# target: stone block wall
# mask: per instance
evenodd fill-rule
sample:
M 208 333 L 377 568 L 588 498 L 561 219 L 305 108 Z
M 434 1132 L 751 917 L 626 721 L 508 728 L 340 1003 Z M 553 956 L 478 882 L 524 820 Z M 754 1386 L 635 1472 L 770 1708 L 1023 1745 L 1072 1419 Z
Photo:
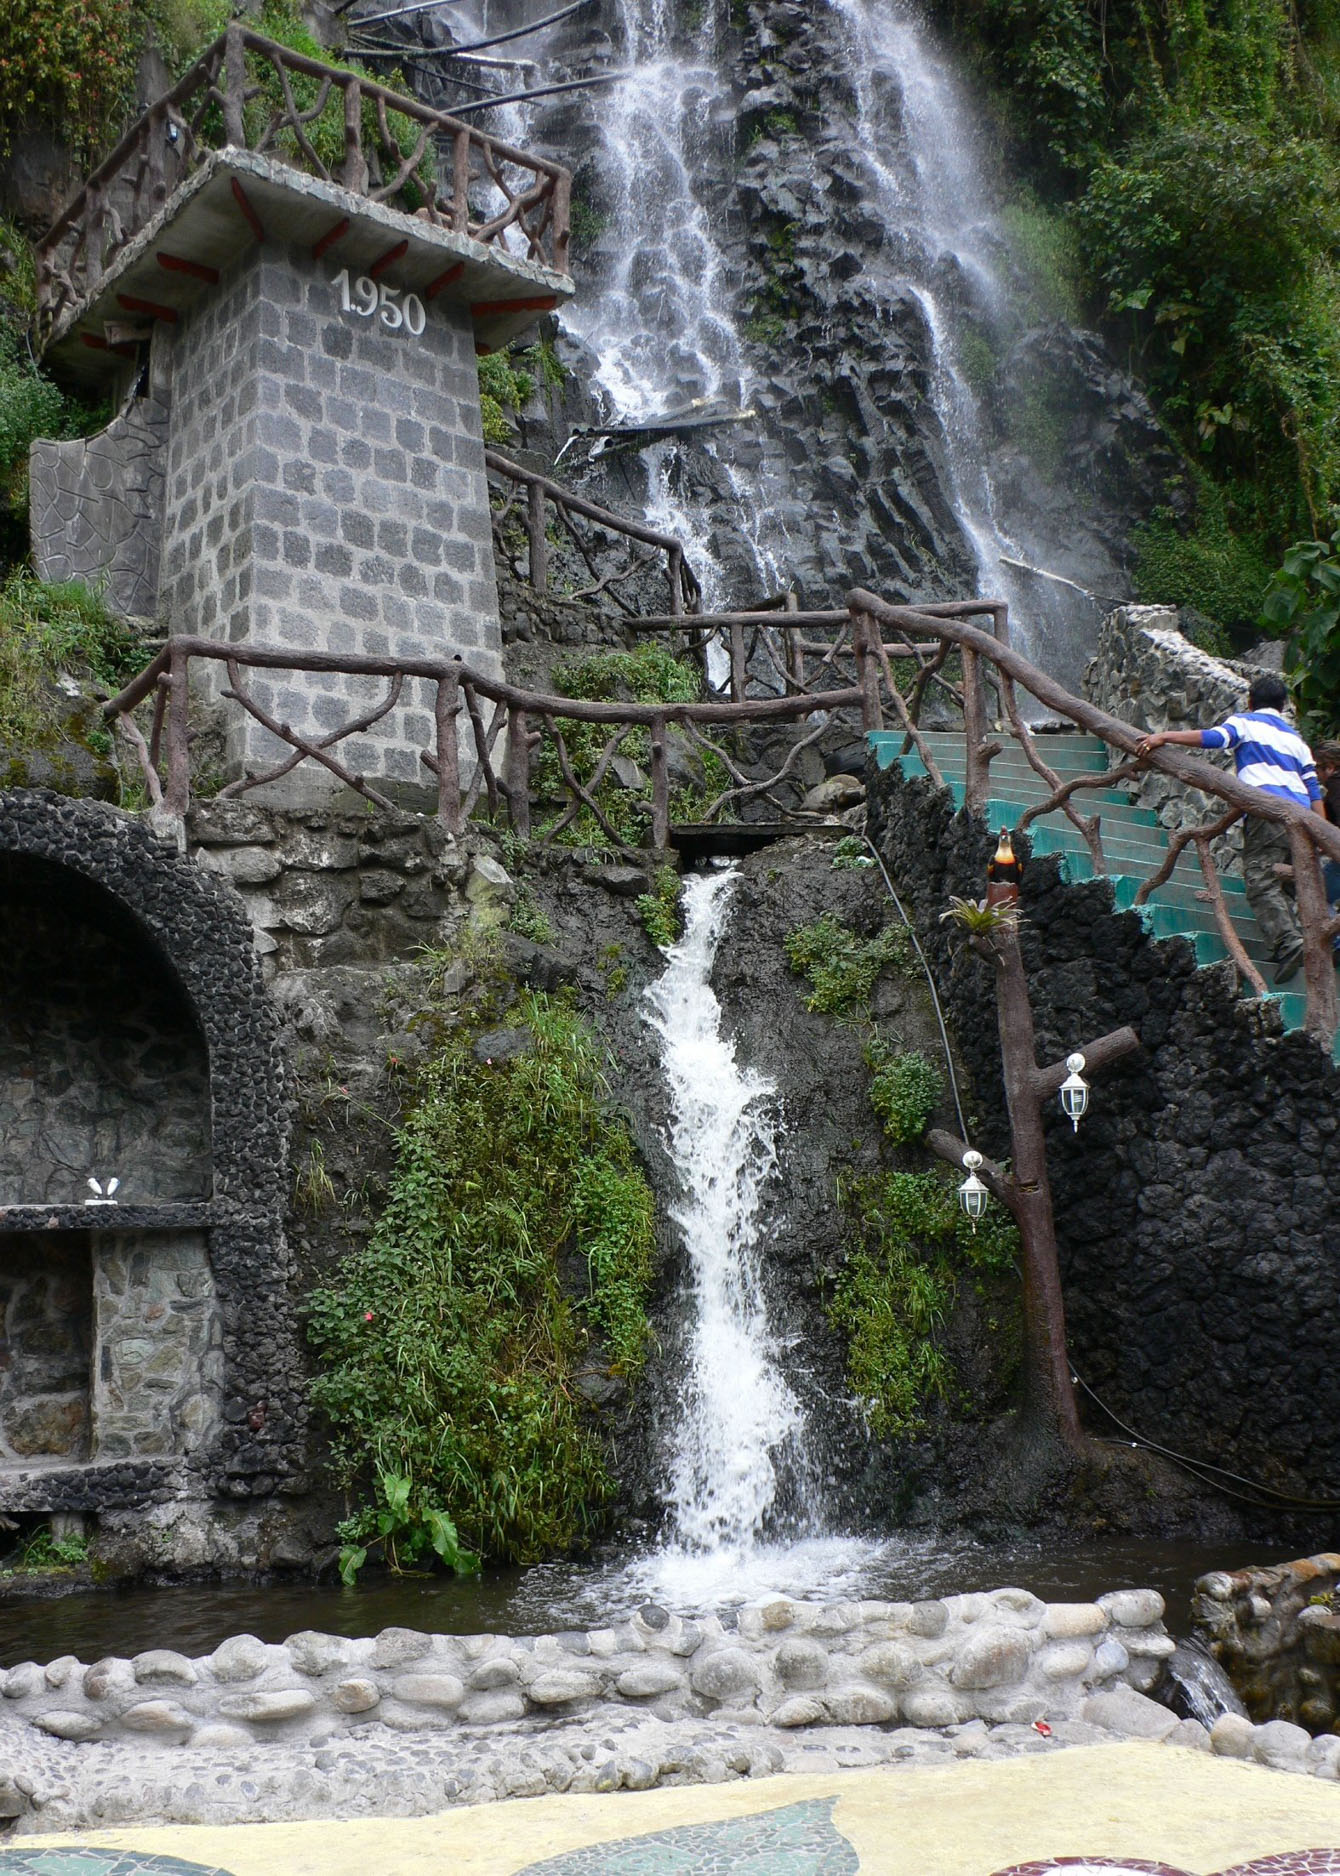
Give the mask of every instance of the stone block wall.
M 91 437 L 62 441 L 36 441 L 30 451 L 30 531 L 38 577 L 51 582 L 78 581 L 104 589 L 108 605 L 122 615 L 151 618 L 157 614 L 167 440 L 171 403 L 168 361 L 160 345 L 153 348 L 146 382 L 105 429 Z
M 460 656 L 491 675 L 501 674 L 501 646 L 472 329 L 468 308 L 433 302 L 421 338 L 341 310 L 335 254 L 316 263 L 307 249 L 269 246 L 245 255 L 184 318 L 173 336 L 174 420 L 168 463 L 160 604 L 173 630 L 228 640 L 377 655 Z M 258 704 L 317 740 L 368 706 L 386 687 L 368 680 L 281 673 L 254 675 L 248 682 Z M 396 711 L 359 742 L 360 771 L 411 786 L 430 780 L 418 754 L 434 742 L 429 686 L 408 684 Z M 281 757 L 284 748 L 252 720 L 232 752 L 253 771 Z M 307 765 L 292 785 L 329 793 L 329 779 Z
M 713 1615 L 690 1621 L 648 1604 L 616 1627 L 535 1638 L 442 1635 L 391 1627 L 366 1640 L 303 1631 L 277 1646 L 239 1635 L 198 1660 L 162 1648 L 88 1667 L 69 1655 L 45 1666 L 22 1662 L 0 1677 L 7 1715 L 63 1741 L 119 1740 L 230 1748 L 258 1741 L 320 1741 L 383 1728 L 402 1734 L 510 1725 L 525 1719 L 554 1721 L 616 1709 L 639 1711 L 667 1720 L 700 1715 L 747 1726 L 873 1725 L 950 1726 L 978 1719 L 994 1723 L 1073 1719 L 1096 1690 L 1152 1687 L 1175 1646 L 1163 1627 L 1164 1600 L 1151 1589 L 1114 1592 L 1093 1603 L 1049 1604 L 1019 1588 L 918 1603 L 808 1603 L 781 1597 L 740 1610 L 732 1631 Z
M 1083 1041 L 1131 1023 L 1143 1050 L 1093 1081 L 1089 1112 L 1076 1133 L 1054 1103 L 1047 1115 L 1047 1139 L 1072 1359 L 1081 1376 L 1124 1421 L 1147 1439 L 1304 1498 L 1332 1498 L 1340 1477 L 1340 1318 L 1333 1306 L 1336 1250 L 1335 1170 L 1340 1138 L 1340 1069 L 1303 1033 L 1280 1034 L 1276 1009 L 1239 998 L 1231 966 L 1197 970 L 1188 941 L 1149 939 L 1136 913 L 1114 913 L 1108 881 L 1067 885 L 1053 855 L 1024 865 L 1022 938 L 1042 1061 L 1058 1061 Z M 871 832 L 919 931 L 984 1118 L 976 1144 L 995 1157 L 1009 1156 L 992 973 L 942 917 L 952 896 L 980 898 L 993 841 L 981 823 L 954 810 L 948 796 L 890 770 L 870 774 Z

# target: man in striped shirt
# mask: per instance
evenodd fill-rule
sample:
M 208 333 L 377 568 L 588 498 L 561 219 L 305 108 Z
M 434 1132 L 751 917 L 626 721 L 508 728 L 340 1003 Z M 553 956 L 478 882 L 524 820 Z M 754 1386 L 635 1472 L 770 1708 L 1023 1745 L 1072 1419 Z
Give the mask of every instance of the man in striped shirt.
M 1205 730 L 1160 731 L 1143 738 L 1138 751 L 1142 756 L 1163 745 L 1233 750 L 1237 778 L 1265 793 L 1293 801 L 1324 816 L 1323 794 L 1310 748 L 1283 715 L 1289 696 L 1281 678 L 1269 673 L 1256 679 L 1250 688 L 1247 711 Z M 1295 975 L 1304 960 L 1301 928 L 1279 867 L 1290 867 L 1292 856 L 1287 833 L 1281 824 L 1249 814 L 1244 824 L 1243 867 L 1246 896 L 1273 956 L 1275 984 L 1282 984 Z

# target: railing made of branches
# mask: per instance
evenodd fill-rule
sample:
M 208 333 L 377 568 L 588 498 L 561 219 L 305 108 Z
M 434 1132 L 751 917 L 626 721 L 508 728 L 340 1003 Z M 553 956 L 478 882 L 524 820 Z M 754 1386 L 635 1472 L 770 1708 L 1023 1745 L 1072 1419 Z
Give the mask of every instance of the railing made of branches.
M 62 212 L 37 248 L 37 287 L 42 341 L 67 309 L 94 292 L 108 266 L 212 151 L 228 146 L 278 158 L 324 180 L 482 242 L 499 246 L 568 274 L 570 174 L 563 166 L 532 156 L 356 72 L 325 64 L 271 41 L 235 22 L 130 130 Z
M 975 626 L 964 610 L 891 604 L 859 588 L 849 595 L 851 628 L 861 672 L 862 724 L 867 731 L 884 727 L 884 696 L 888 696 L 907 751 L 915 749 L 932 781 L 944 782 L 918 723 L 919 699 L 901 696 L 889 655 L 930 639 L 943 651 L 955 650 L 961 662 L 961 702 L 965 749 L 965 809 L 982 813 L 990 797 L 990 765 L 1003 748 L 1003 733 L 1014 739 L 1049 793 L 1021 815 L 1017 831 L 1025 832 L 1040 817 L 1061 811 L 1083 836 L 1098 875 L 1110 871 L 1103 853 L 1100 812 L 1082 815 L 1076 801 L 1084 791 L 1110 789 L 1131 781 L 1148 765 L 1224 804 L 1214 818 L 1172 834 L 1164 863 L 1136 892 L 1137 906 L 1170 877 L 1183 850 L 1194 845 L 1217 928 L 1240 974 L 1263 996 L 1267 987 L 1249 957 L 1228 912 L 1209 844 L 1247 813 L 1283 826 L 1291 846 L 1295 894 L 1303 940 L 1307 1031 L 1330 1047 L 1337 1029 L 1337 994 L 1332 945 L 1340 933 L 1340 918 L 1332 914 L 1322 887 L 1321 859 L 1340 860 L 1340 829 L 1296 804 L 1254 788 L 1189 751 L 1164 747 L 1143 758 L 1137 751 L 1145 733 L 1076 696 L 1023 657 L 1009 642 L 1008 610 L 1003 603 L 974 609 L 991 613 L 992 631 Z M 1047 762 L 1017 703 L 1020 686 L 1048 711 L 1103 741 L 1119 758 L 1107 770 L 1064 780 Z
M 502 496 L 491 512 L 495 538 L 506 553 L 510 529 L 524 526 L 529 584 L 540 594 L 551 591 L 551 527 L 555 528 L 585 566 L 590 583 L 561 595 L 566 601 L 595 605 L 605 600 L 635 629 L 639 620 L 636 596 L 627 590 L 660 561 L 668 586 L 670 623 L 676 625 L 700 610 L 700 588 L 679 540 L 608 510 L 547 477 L 486 448 L 485 457 L 488 474 Z M 601 570 L 599 545 L 590 526 L 625 538 L 630 545 L 629 562 Z

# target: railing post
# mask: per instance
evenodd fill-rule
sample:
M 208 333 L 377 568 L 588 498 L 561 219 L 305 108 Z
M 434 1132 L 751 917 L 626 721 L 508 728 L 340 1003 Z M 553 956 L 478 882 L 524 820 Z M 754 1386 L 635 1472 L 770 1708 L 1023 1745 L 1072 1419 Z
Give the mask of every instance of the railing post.
M 652 798 L 652 844 L 659 852 L 669 848 L 670 815 L 668 767 L 665 736 L 666 730 L 666 719 L 658 713 L 653 718 L 650 735 Z
M 570 243 L 570 206 L 571 178 L 566 169 L 555 179 L 553 186 L 552 224 L 553 228 L 553 264 L 556 271 L 567 274 L 571 271 L 569 247 Z
M 989 798 L 990 756 L 987 752 L 987 722 L 984 687 L 978 654 L 965 646 L 961 648 L 964 730 L 966 749 L 965 772 L 965 806 L 970 813 L 984 812 Z
M 436 754 L 438 786 L 438 818 L 448 834 L 455 837 L 461 833 L 461 805 L 459 781 L 459 747 L 456 720 L 459 709 L 459 676 L 452 671 L 437 681 L 435 703 Z
M 730 643 L 731 697 L 733 702 L 744 702 L 747 680 L 745 633 L 743 625 L 737 620 L 733 619 L 729 627 Z
M 784 662 L 787 674 L 798 690 L 804 690 L 804 660 L 803 639 L 800 630 L 792 625 L 784 628 Z M 785 611 L 789 614 L 799 611 L 799 603 L 794 589 L 788 589 L 784 597 Z
M 546 498 L 543 486 L 531 481 L 527 488 L 527 527 L 530 583 L 537 592 L 548 591 L 548 546 L 546 534 Z
M 350 80 L 344 86 L 344 138 L 345 152 L 341 172 L 341 180 L 344 186 L 359 194 L 367 192 L 368 168 L 362 145 L 362 90 L 357 80 Z
M 683 582 L 683 553 L 679 546 L 675 544 L 668 552 L 668 573 L 670 588 L 670 613 L 677 618 L 682 615 L 684 609 Z
M 1287 831 L 1292 855 L 1295 893 L 1304 946 L 1304 978 L 1306 993 L 1305 1030 L 1329 1050 L 1333 1046 L 1337 1025 L 1337 993 L 1331 941 L 1323 934 L 1331 916 L 1322 885 L 1318 852 L 1304 828 L 1290 824 Z
M 467 129 L 456 132 L 453 149 L 453 180 L 452 225 L 455 230 L 462 233 L 468 233 L 469 214 L 468 191 L 470 172 L 470 135 Z
M 880 673 L 877 659 L 872 647 L 872 634 L 879 630 L 878 623 L 867 612 L 855 611 L 852 615 L 852 636 L 858 682 L 862 695 L 862 727 L 867 733 L 882 728 L 883 720 L 880 692 Z
M 242 27 L 236 22 L 231 22 L 226 30 L 223 95 L 223 112 L 226 143 L 240 149 L 246 147 L 244 108 L 246 85 L 245 47 Z
M 164 794 L 164 804 L 169 814 L 179 823 L 183 822 L 189 806 L 190 789 L 188 703 L 188 658 L 181 653 L 173 652 L 169 661 L 166 734 L 167 764 L 167 784 Z
M 523 839 L 528 839 L 530 835 L 529 790 L 530 745 L 527 712 L 522 708 L 508 707 L 507 784 L 510 822 L 513 832 Z

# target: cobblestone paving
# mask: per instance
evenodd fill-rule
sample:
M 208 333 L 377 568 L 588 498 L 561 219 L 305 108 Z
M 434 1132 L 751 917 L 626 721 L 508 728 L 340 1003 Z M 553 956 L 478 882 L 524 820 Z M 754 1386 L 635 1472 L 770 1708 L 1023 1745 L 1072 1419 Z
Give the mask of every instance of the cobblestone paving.
M 577 1850 L 527 1866 L 518 1876 L 858 1876 L 860 1856 L 830 1821 L 834 1799 L 816 1799 L 747 1818 L 686 1826 Z
M 1062 1871 L 1068 1876 L 1190 1876 L 1187 1872 L 1163 1863 L 1126 1859 L 1060 1857 L 1019 1865 L 997 1872 L 995 1876 L 1057 1876 Z M 1238 1865 L 1219 1876 L 1340 1876 L 1340 1849 L 1316 1849 L 1307 1851 L 1283 1853 Z

